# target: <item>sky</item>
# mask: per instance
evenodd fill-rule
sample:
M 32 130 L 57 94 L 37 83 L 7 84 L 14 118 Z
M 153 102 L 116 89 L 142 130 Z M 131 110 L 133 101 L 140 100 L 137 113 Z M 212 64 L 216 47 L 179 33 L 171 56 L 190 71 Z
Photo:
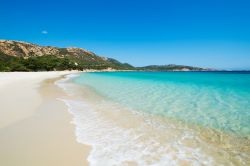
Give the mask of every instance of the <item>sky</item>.
M 112 57 L 122 62 L 127 62 L 135 66 L 173 64 L 188 65 L 221 69 L 250 69 L 250 0 L 72 0 L 68 1 L 60 0 L 0 0 L 0 39 L 19 40 L 47 46 L 47 45 L 61 47 L 79 47 L 84 48 L 102 56 Z

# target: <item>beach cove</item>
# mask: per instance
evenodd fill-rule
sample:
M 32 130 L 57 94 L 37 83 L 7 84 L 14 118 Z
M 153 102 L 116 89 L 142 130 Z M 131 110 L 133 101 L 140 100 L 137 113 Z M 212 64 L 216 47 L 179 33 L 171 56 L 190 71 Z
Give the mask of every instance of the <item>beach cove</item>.
M 249 126 L 248 128 L 249 105 L 247 99 L 250 91 L 247 85 L 250 80 L 248 73 L 233 73 L 173 72 L 97 72 L 91 70 L 83 72 L 72 71 L 58 72 L 1 73 L 0 80 L 1 101 L 0 106 L 0 165 L 11 166 L 23 165 L 27 166 L 74 165 L 108 166 L 112 165 L 131 166 L 138 165 L 146 166 L 179 165 L 183 166 L 192 165 L 249 165 L 250 160 Z

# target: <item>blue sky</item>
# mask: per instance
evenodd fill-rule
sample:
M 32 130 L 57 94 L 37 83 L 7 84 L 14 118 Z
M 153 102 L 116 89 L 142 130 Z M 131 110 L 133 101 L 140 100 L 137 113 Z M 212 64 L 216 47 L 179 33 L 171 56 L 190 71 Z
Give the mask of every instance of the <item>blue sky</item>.
M 67 47 L 72 46 L 85 48 L 103 56 L 113 57 L 123 62 L 127 62 L 136 66 L 140 66 L 152 64 L 178 64 L 217 68 L 232 69 L 250 69 L 250 1 L 246 0 L 73 0 L 69 1 L 57 0 L 52 1 L 46 0 L 25 0 L 19 1 L 0 0 L 0 39 L 22 40 L 43 45 L 49 45 L 63 47 Z

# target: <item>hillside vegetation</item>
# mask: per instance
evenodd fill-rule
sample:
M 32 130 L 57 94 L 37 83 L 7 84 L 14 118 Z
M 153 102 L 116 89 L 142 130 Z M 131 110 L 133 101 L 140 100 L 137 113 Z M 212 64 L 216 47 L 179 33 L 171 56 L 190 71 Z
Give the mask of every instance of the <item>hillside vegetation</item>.
M 122 63 L 114 59 L 110 58 L 100 57 L 93 53 L 80 48 L 60 48 L 47 46 L 45 47 L 29 43 L 4 40 L 0 40 L 0 71 L 43 71 L 66 70 L 76 70 L 93 69 L 100 70 L 110 68 L 118 70 L 130 70 L 135 68 L 133 66 L 126 63 Z
M 210 70 L 208 69 L 197 67 L 188 66 L 182 65 L 177 65 L 172 64 L 168 65 L 152 65 L 138 68 L 142 70 L 158 71 L 201 71 Z
M 99 56 L 92 52 L 85 50 L 81 48 L 62 48 L 47 46 L 40 46 L 35 44 L 17 41 L 5 40 L 0 40 L 0 71 L 49 71 L 72 70 L 81 70 L 90 69 L 101 70 L 105 69 L 124 70 L 154 71 L 205 71 L 209 69 L 207 69 L 196 67 L 180 65 L 154 65 L 142 67 L 135 67 L 127 63 L 122 63 L 114 59 Z

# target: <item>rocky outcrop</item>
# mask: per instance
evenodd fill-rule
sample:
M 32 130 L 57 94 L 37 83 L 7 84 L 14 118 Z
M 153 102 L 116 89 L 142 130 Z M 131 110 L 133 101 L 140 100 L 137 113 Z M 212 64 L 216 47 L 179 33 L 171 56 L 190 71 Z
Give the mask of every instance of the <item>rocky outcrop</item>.
M 7 55 L 17 57 L 26 57 L 35 56 L 54 55 L 60 57 L 68 56 L 72 56 L 79 57 L 85 55 L 92 56 L 96 56 L 95 54 L 89 51 L 85 50 L 81 48 L 60 48 L 48 46 L 40 46 L 35 44 L 24 42 L 18 41 L 4 40 L 0 40 L 0 52 L 1 52 Z
M 10 56 L 21 57 L 39 56 L 48 55 L 55 55 L 59 53 L 59 49 L 55 47 L 47 47 L 49 46 L 44 47 L 37 45 L 29 43 L 23 42 L 14 41 L 6 40 L 0 40 L 0 51 L 5 54 Z

